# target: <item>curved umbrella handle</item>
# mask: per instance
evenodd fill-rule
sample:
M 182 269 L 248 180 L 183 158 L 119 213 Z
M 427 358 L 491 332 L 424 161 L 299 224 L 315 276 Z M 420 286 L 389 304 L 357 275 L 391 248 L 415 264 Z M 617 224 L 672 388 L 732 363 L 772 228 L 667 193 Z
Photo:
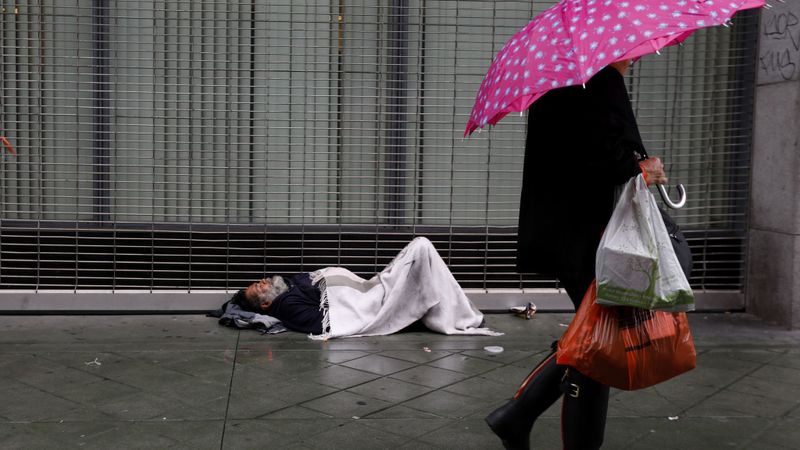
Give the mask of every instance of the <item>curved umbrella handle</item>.
M 668 194 L 664 185 L 658 185 L 658 189 L 663 201 L 665 202 L 667 206 L 673 209 L 680 209 L 685 205 L 686 201 L 686 193 L 683 185 L 678 183 L 677 187 L 680 198 L 677 203 L 672 201 Z

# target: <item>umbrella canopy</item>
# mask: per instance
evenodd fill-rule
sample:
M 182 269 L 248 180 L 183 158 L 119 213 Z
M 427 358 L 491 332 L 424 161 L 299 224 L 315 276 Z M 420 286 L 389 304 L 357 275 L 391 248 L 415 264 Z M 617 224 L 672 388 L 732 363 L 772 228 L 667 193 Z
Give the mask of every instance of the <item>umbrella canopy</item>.
M 562 0 L 537 16 L 507 42 L 495 57 L 479 89 L 464 135 L 469 135 L 476 129 L 495 124 L 509 113 L 525 111 L 536 99 L 552 89 L 584 83 L 605 66 L 617 61 L 639 57 L 681 42 L 697 29 L 726 24 L 737 11 L 764 6 L 766 0 Z

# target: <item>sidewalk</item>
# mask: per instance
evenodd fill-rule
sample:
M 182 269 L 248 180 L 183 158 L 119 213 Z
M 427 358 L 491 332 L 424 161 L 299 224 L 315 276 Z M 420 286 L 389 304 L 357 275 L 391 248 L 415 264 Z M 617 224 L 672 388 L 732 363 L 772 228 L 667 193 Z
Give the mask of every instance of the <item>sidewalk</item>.
M 553 340 L 563 332 L 571 314 L 539 314 L 529 321 L 508 315 L 487 315 L 488 326 L 507 334 L 501 337 L 457 337 L 424 332 L 407 332 L 385 337 L 312 341 L 297 333 L 263 336 L 254 331 L 239 331 L 218 326 L 215 319 L 198 316 L 0 316 L 0 448 L 181 448 L 204 449 L 274 448 L 287 449 L 502 449 L 482 418 L 509 397 Z M 698 369 L 654 388 L 633 392 L 612 390 L 605 449 L 800 449 L 800 332 L 772 328 L 745 314 L 691 314 L 691 321 L 698 351 Z M 534 448 L 560 449 L 558 402 L 534 426 Z M 492 355 L 483 349 L 489 345 L 503 346 L 504 352 Z

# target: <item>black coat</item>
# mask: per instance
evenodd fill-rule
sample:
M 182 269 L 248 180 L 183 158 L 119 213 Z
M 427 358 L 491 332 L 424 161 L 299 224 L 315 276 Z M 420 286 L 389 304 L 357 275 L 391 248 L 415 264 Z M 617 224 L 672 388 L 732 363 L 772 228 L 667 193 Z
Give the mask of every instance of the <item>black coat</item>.
M 321 290 L 313 284 L 308 273 L 300 273 L 295 275 L 289 280 L 290 288 L 276 298 L 265 313 L 280 320 L 286 328 L 298 332 L 314 334 L 319 334 L 323 332 L 322 326 L 324 313 L 320 306 Z
M 560 278 L 581 273 L 593 275 L 596 249 L 613 210 L 616 188 L 640 172 L 637 153 L 645 154 L 623 77 L 616 69 L 608 66 L 595 75 L 584 87 L 580 85 L 553 90 L 534 102 L 529 111 L 518 235 L 517 268 L 519 272 L 535 272 Z

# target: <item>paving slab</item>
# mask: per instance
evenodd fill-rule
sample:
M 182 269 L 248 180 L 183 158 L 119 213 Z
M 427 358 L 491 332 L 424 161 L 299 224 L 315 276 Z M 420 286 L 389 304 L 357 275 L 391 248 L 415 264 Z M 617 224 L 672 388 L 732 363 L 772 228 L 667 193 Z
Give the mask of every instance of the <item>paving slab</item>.
M 511 396 L 533 367 L 541 360 L 572 319 L 572 314 L 546 313 L 529 320 L 506 314 L 487 315 L 487 324 L 505 336 L 445 336 L 417 329 L 388 336 L 315 341 L 300 333 L 269 335 L 219 326 L 214 319 L 198 316 L 0 316 L 0 448 L 191 448 L 240 449 L 273 447 L 285 449 L 501 449 L 500 443 L 482 419 Z M 698 368 L 676 378 L 638 392 L 611 390 L 605 449 L 799 449 L 800 441 L 800 332 L 777 328 L 746 314 L 689 314 L 698 354 Z M 558 401 L 537 420 L 531 437 L 536 448 L 560 449 L 560 405 Z M 486 346 L 503 347 L 500 353 L 487 352 Z

